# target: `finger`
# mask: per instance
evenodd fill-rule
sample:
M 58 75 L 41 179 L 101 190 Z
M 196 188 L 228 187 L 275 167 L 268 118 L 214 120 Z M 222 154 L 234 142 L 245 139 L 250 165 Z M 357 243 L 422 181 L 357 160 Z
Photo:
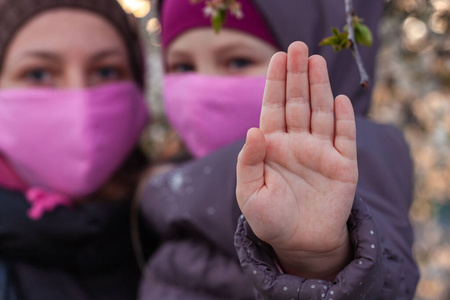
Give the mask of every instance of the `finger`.
M 266 144 L 264 135 L 258 128 L 252 128 L 248 131 L 246 142 L 238 156 L 237 167 L 237 181 L 236 194 L 239 206 L 242 208 L 250 197 L 264 185 L 264 160 L 266 152 Z
M 352 160 L 356 160 L 357 151 L 356 148 L 356 129 L 355 118 L 353 108 L 350 99 L 346 96 L 340 95 L 335 99 L 336 123 L 336 131 L 334 145 L 337 150 L 345 157 Z
M 308 67 L 310 87 L 311 107 L 311 133 L 321 138 L 333 141 L 334 133 L 334 101 L 329 81 L 327 68 L 325 58 L 315 55 L 310 57 Z
M 277 131 L 285 131 L 286 127 L 285 116 L 286 81 L 286 74 L 287 54 L 283 52 L 278 52 L 272 56 L 268 69 L 265 89 L 263 99 L 260 121 L 260 129 L 266 134 Z
M 288 49 L 287 68 L 286 102 L 286 124 L 288 132 L 310 131 L 310 116 L 311 114 L 309 98 L 308 62 L 308 47 L 303 42 L 295 42 L 290 45 Z

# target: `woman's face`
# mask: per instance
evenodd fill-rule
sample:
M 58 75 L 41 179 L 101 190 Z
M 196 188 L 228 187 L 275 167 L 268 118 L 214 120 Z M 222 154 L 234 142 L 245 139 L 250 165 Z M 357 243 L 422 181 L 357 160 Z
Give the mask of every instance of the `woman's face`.
M 176 38 L 168 47 L 165 57 L 166 67 L 167 73 L 174 73 L 195 72 L 207 75 L 265 75 L 272 55 L 277 52 L 277 48 L 262 40 L 237 30 L 222 29 L 218 35 L 210 28 L 197 28 L 188 31 Z
M 56 9 L 39 14 L 28 22 L 19 30 L 10 43 L 4 57 L 3 67 L 0 71 L 0 88 L 52 87 L 57 88 L 82 88 L 95 86 L 110 82 L 133 79 L 126 46 L 120 35 L 111 24 L 100 16 L 84 10 L 64 9 Z

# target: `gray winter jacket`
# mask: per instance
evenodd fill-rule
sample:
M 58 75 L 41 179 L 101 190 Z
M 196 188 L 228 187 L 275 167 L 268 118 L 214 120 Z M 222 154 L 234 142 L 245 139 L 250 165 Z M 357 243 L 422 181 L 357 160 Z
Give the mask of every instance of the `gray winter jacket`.
M 147 182 L 141 195 L 141 210 L 145 223 L 161 237 L 163 242 L 157 251 L 149 258 L 141 283 L 139 299 L 288 299 L 412 299 L 419 276 L 417 267 L 411 253 L 413 234 L 408 216 L 413 190 L 412 165 L 408 148 L 401 133 L 391 126 L 375 124 L 365 119 L 370 103 L 371 92 L 359 88 L 359 74 L 354 60 L 349 50 L 335 54 L 330 47 L 318 47 L 319 42 L 325 37 L 331 35 L 331 27 L 342 28 L 345 24 L 344 1 L 328 0 L 253 0 L 277 39 L 281 50 L 286 50 L 290 43 L 297 40 L 303 41 L 310 47 L 310 54 L 320 54 L 326 58 L 333 91 L 335 95 L 343 93 L 351 97 L 357 116 L 357 143 L 359 179 L 352 212 L 347 224 L 353 249 L 353 261 L 340 272 L 334 281 L 307 279 L 281 273 L 274 263 L 274 255 L 271 247 L 258 239 L 240 213 L 235 196 L 235 172 L 237 156 L 242 146 L 242 141 L 223 149 L 203 159 L 188 162 L 167 174 L 154 178 Z M 375 57 L 379 42 L 376 31 L 384 6 L 384 0 L 371 1 L 354 0 L 356 12 L 374 32 L 374 46 L 360 50 L 370 77 L 374 78 Z
M 281 273 L 273 262 L 275 257 L 270 246 L 259 240 L 241 215 L 235 197 L 235 171 L 237 155 L 242 146 L 241 142 L 221 150 L 203 159 L 189 162 L 168 173 L 148 181 L 141 195 L 141 208 L 146 224 L 159 235 L 163 241 L 158 250 L 150 257 L 141 282 L 139 299 L 288 299 L 412 299 L 418 279 L 418 270 L 411 253 L 413 235 L 408 216 L 412 195 L 412 167 L 407 145 L 399 131 L 390 126 L 374 124 L 362 118 L 357 118 L 357 134 L 359 170 L 360 175 L 353 208 L 347 224 L 353 249 L 353 261 L 341 271 L 333 282 L 301 278 Z

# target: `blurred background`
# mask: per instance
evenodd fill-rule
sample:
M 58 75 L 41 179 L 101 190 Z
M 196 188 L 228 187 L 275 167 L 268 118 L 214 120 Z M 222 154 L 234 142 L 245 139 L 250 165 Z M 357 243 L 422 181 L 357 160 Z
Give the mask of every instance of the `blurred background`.
M 421 278 L 417 290 L 415 300 L 450 300 L 450 0 L 386 0 L 386 12 L 379 31 L 382 39 L 382 46 L 379 51 L 372 106 L 369 117 L 378 122 L 395 124 L 403 131 L 411 148 L 411 153 L 415 163 L 415 197 L 411 212 L 411 219 L 414 225 L 416 241 L 414 247 L 414 253 L 421 272 Z M 159 43 L 160 25 L 157 18 L 157 8 L 153 0 L 118 0 L 127 11 L 139 18 L 139 25 L 149 57 L 147 69 L 149 87 L 148 96 L 154 116 L 154 123 L 149 129 L 143 143 L 150 157 L 165 159 L 180 150 L 176 138 L 168 127 L 163 115 L 161 100 L 161 81 L 162 67 Z

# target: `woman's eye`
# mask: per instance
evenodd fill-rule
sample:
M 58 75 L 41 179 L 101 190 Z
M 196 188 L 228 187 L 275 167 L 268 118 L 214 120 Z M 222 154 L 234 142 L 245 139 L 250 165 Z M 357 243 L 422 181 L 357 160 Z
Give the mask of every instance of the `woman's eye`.
M 191 64 L 185 63 L 180 63 L 169 66 L 168 71 L 170 73 L 180 73 L 191 72 L 195 71 L 195 67 Z
M 253 63 L 253 61 L 249 59 L 245 58 L 234 58 L 236 59 L 231 59 L 228 63 L 228 67 L 234 69 L 242 69 L 251 66 Z
M 44 84 L 49 83 L 52 79 L 52 73 L 44 69 L 34 69 L 25 73 L 25 79 L 30 82 L 34 84 Z

